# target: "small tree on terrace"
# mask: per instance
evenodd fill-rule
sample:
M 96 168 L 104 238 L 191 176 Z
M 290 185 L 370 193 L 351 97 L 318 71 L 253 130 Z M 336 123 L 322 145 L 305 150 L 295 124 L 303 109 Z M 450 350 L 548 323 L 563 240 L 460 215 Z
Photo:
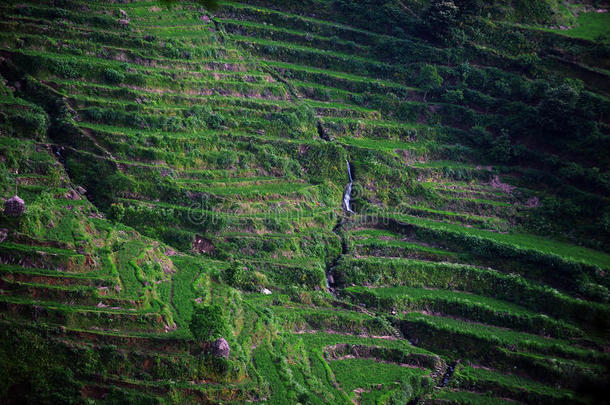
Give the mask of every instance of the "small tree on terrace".
M 428 92 L 437 89 L 441 87 L 443 83 L 443 79 L 440 75 L 436 66 L 431 65 L 427 64 L 422 67 L 419 73 L 418 79 L 417 81 L 419 86 L 425 91 L 424 96 L 424 101 L 425 103 Z
M 201 307 L 195 309 L 189 327 L 196 341 L 201 342 L 208 342 L 227 335 L 229 334 L 229 328 L 228 323 L 223 313 L 220 305 L 214 304 Z
M 459 10 L 458 8 L 452 0 L 432 0 L 429 6 L 424 13 L 423 18 L 427 29 L 430 35 L 437 40 L 448 41 L 452 39 L 454 29 L 457 23 L 457 18 Z

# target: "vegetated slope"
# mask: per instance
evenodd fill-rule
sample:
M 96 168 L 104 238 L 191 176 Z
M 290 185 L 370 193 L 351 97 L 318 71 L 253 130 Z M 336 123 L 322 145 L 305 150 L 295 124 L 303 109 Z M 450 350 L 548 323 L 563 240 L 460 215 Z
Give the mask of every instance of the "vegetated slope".
M 2 361 L 1 397 L 7 400 L 118 403 L 173 403 L 266 401 L 272 403 L 399 403 L 423 401 L 439 403 L 588 403 L 599 399 L 608 376 L 608 241 L 608 104 L 604 45 L 513 26 L 517 23 L 548 23 L 544 9 L 527 20 L 518 7 L 508 14 L 494 8 L 461 14 L 446 33 L 429 29 L 436 15 L 418 3 L 396 2 L 397 9 L 372 7 L 366 2 L 261 1 L 224 2 L 214 16 L 189 3 L 161 9 L 155 2 L 7 2 L 1 6 L 2 191 L 6 199 L 16 192 L 26 201 L 27 213 L 21 218 L 2 217 Z M 350 214 L 341 206 L 350 165 L 354 180 Z M 227 360 L 214 354 L 211 341 L 224 337 L 232 350 Z

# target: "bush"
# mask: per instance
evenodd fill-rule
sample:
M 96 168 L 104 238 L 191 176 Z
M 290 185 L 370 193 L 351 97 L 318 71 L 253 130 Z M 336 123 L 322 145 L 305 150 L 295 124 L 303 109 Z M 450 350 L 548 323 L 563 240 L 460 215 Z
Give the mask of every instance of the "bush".
M 70 62 L 62 60 L 52 60 L 50 66 L 50 71 L 60 77 L 68 79 L 72 78 L 76 78 L 80 76 L 75 63 Z
M 189 328 L 195 339 L 200 342 L 205 342 L 214 340 L 221 337 L 229 335 L 229 327 L 221 306 L 217 304 L 207 305 L 195 309 L 190 322 Z
M 463 91 L 458 89 L 459 90 L 448 90 L 443 94 L 442 98 L 445 102 L 453 104 L 458 104 L 464 101 L 464 96 Z
M 122 83 L 125 79 L 125 75 L 118 71 L 110 68 L 108 68 L 104 70 L 103 75 L 106 82 L 110 84 L 117 84 Z
M 208 117 L 206 121 L 210 129 L 220 129 L 225 123 L 225 119 L 223 115 L 219 113 L 213 113 L 208 116 Z
M 116 222 L 121 222 L 125 214 L 125 208 L 123 204 L 121 203 L 112 203 L 110 207 L 109 214 L 110 215 L 108 215 L 110 219 Z

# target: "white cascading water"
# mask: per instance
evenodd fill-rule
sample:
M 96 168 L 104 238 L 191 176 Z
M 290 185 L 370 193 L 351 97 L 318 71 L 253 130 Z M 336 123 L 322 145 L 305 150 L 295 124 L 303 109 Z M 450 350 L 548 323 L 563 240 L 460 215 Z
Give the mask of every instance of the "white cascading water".
M 346 161 L 349 178 L 349 183 L 346 188 L 343 199 L 343 202 L 345 210 L 350 213 L 355 213 L 351 208 L 350 206 L 351 194 L 353 182 L 349 161 Z

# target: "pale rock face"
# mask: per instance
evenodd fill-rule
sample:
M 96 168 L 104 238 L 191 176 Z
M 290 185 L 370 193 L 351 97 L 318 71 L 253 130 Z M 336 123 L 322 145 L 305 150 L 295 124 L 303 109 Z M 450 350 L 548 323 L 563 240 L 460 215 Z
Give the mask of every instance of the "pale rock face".
M 212 354 L 218 357 L 223 357 L 226 359 L 228 359 L 230 352 L 230 348 L 227 341 L 223 338 L 220 338 L 213 342 L 211 346 L 211 350 Z
M 4 213 L 9 216 L 19 216 L 25 213 L 26 209 L 25 202 L 19 197 L 16 195 L 6 201 L 4 208 Z
M 268 295 L 272 294 L 272 293 L 269 289 L 265 288 L 263 288 L 262 291 L 263 294 Z

